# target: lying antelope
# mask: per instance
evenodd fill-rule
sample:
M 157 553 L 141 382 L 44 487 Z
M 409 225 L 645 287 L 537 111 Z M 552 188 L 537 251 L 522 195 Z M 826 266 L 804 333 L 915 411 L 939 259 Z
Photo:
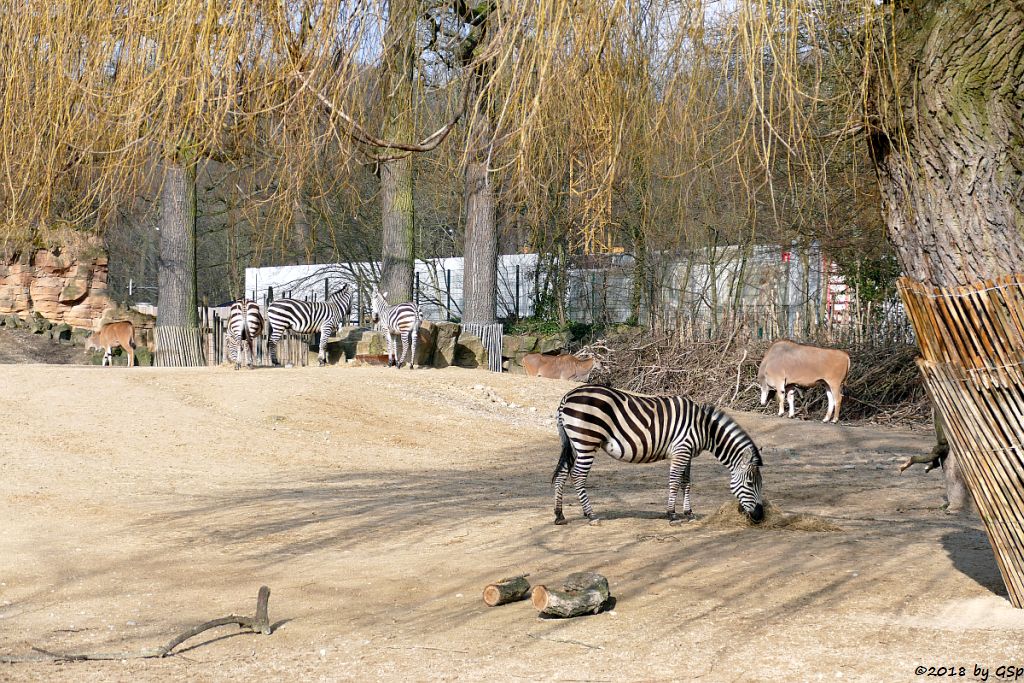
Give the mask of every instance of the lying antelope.
M 563 354 L 555 356 L 538 353 L 531 353 L 523 357 L 522 364 L 528 376 L 567 380 L 586 381 L 593 369 L 600 369 L 600 364 L 595 357 L 583 359 L 571 354 Z
M 94 349 L 105 349 L 102 365 L 112 365 L 112 349 L 119 346 L 125 350 L 128 356 L 128 366 L 132 367 L 134 363 L 134 350 L 136 346 L 133 324 L 129 321 L 118 321 L 105 324 L 98 331 L 93 333 L 86 341 L 85 347 L 86 351 Z
M 850 356 L 844 351 L 798 344 L 788 340 L 778 340 L 770 347 L 760 364 L 757 379 L 761 392 L 761 404 L 766 405 L 770 391 L 775 390 L 778 398 L 779 416 L 784 415 L 784 394 L 789 404 L 789 417 L 794 417 L 794 397 L 795 387 L 812 387 L 820 381 L 825 381 L 829 407 L 822 422 L 837 422 L 842 400 L 842 387 L 850 367 Z

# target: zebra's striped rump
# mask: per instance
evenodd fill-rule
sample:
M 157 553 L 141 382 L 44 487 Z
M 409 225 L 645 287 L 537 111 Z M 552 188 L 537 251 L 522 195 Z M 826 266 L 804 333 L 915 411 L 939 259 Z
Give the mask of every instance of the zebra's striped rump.
M 684 490 L 683 518 L 693 517 L 690 502 L 690 466 L 692 459 L 705 450 L 710 452 L 731 471 L 730 490 L 739 501 L 742 510 L 756 523 L 764 517 L 760 469 L 763 463 L 758 449 L 749 435 L 731 417 L 714 407 L 695 403 L 683 397 L 661 397 L 640 395 L 597 385 L 583 385 L 568 392 L 561 401 L 556 418 L 562 445 L 561 454 L 552 479 L 555 489 L 555 524 L 566 524 L 562 511 L 562 492 L 565 481 L 571 476 L 585 516 L 594 519 L 585 483 L 596 452 L 600 450 L 617 459 L 633 463 L 647 463 L 670 459 L 667 514 L 670 520 L 676 523 L 676 499 L 680 488 Z
M 387 305 L 387 292 L 374 291 L 371 298 L 373 313 L 373 322 L 379 324 L 387 336 L 388 360 L 388 366 L 396 365 L 399 369 L 404 364 L 404 360 L 411 347 L 409 358 L 410 369 L 414 369 L 418 332 L 422 319 L 422 315 L 417 306 L 409 301 L 391 306 Z M 401 357 L 397 359 L 397 345 L 394 340 L 394 334 L 401 338 L 403 347 Z
M 345 284 L 325 302 L 310 302 L 291 299 L 279 299 L 272 302 L 267 309 L 267 321 L 269 338 L 268 345 L 273 366 L 279 365 L 276 352 L 278 342 L 289 329 L 301 334 L 320 332 L 320 344 L 318 358 L 319 365 L 326 366 L 326 347 L 328 338 L 347 321 L 351 310 L 351 292 L 348 284 Z
M 258 304 L 254 301 L 242 298 L 232 303 L 229 309 L 227 326 L 228 336 L 229 355 L 235 360 L 235 370 L 240 368 L 243 343 L 248 351 L 249 358 L 248 365 L 250 369 L 254 367 L 254 355 L 253 340 L 261 336 L 264 325 L 264 319 Z

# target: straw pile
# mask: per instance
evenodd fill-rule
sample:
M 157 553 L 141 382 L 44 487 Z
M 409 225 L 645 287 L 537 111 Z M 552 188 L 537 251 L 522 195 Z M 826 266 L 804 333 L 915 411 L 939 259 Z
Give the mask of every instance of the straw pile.
M 760 523 L 756 524 L 750 521 L 735 502 L 725 503 L 716 511 L 699 522 L 702 527 L 720 529 L 752 528 L 770 530 L 784 530 L 814 532 L 842 532 L 842 528 L 821 517 L 805 513 L 786 513 L 772 503 L 765 501 L 765 519 Z

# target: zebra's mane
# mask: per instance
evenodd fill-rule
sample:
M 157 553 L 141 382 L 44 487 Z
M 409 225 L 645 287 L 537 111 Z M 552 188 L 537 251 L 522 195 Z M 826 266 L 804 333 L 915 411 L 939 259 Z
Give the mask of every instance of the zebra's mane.
M 753 439 L 745 429 L 733 418 L 713 404 L 705 404 L 701 407 L 704 410 L 708 420 L 718 425 L 720 429 L 730 429 L 742 437 L 746 444 L 743 448 L 752 447 L 754 457 L 760 460 L 760 451 Z

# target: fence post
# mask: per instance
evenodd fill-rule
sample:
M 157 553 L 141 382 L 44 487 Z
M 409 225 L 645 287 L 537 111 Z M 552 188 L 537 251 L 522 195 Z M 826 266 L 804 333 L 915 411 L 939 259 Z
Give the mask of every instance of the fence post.
M 447 297 L 446 310 L 446 320 L 450 322 L 451 320 L 451 309 L 452 305 L 451 288 L 451 270 L 447 269 L 445 270 L 446 290 Z
M 329 278 L 324 278 L 324 302 L 326 303 L 329 298 Z
M 419 272 L 414 272 L 415 277 L 414 300 L 415 305 L 419 308 L 420 298 L 420 276 Z
M 516 263 L 515 272 L 515 304 L 514 311 L 516 320 L 520 319 L 520 265 Z

